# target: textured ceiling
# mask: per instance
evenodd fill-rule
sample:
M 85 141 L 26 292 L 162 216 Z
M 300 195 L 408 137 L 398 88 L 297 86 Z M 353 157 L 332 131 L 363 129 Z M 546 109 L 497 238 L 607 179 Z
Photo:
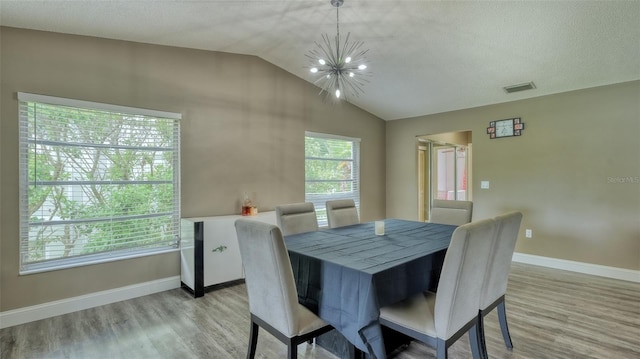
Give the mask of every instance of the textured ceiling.
M 372 77 L 360 97 L 350 100 L 356 105 L 386 120 L 400 119 L 640 79 L 640 1 L 461 1 L 346 0 L 340 11 L 340 33 L 351 32 L 351 39 L 364 41 Z M 149 0 L 111 1 L 104 0 L 45 1 L 0 1 L 0 25 L 165 45 L 255 55 L 310 82 L 306 54 L 324 34 L 335 35 L 335 10 L 328 0 L 153 1 Z M 534 80 L 537 89 L 506 95 L 502 87 Z

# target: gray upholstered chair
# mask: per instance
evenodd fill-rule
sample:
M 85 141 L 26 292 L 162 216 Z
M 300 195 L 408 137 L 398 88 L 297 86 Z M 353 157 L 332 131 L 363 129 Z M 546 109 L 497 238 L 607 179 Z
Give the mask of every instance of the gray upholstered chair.
M 523 216 L 521 212 L 511 212 L 494 218 L 496 222 L 497 230 L 483 286 L 480 303 L 479 322 L 477 326 L 479 340 L 484 343 L 484 337 L 483 318 L 490 312 L 497 307 L 500 326 L 505 345 L 509 349 L 513 348 L 508 328 L 506 315 L 505 298 L 512 259 Z M 487 353 L 482 353 L 484 358 L 488 358 Z M 486 349 L 486 345 L 481 346 Z
M 326 209 L 329 228 L 334 228 L 356 224 L 360 222 L 357 209 L 353 199 L 347 199 L 343 200 L 332 200 L 326 202 Z
M 475 359 L 484 351 L 477 337 L 476 325 L 478 317 L 478 308 L 484 275 L 487 269 L 489 254 L 495 236 L 496 226 L 494 219 L 487 219 L 460 226 L 454 231 L 450 245 L 446 253 L 436 293 L 428 292 L 422 293 L 400 302 L 380 309 L 380 324 L 400 332 L 435 348 L 438 359 L 447 358 L 447 350 L 455 341 L 468 332 Z
M 254 359 L 260 326 L 288 346 L 288 359 L 297 359 L 297 345 L 327 332 L 333 328 L 303 306 L 298 303 L 298 296 L 291 264 L 281 231 L 277 226 L 261 222 L 244 219 L 238 219 L 235 224 L 245 275 L 245 281 L 248 295 L 251 319 L 251 326 L 247 359 Z
M 434 200 L 430 213 L 429 222 L 434 223 L 453 225 L 460 225 L 470 223 L 472 219 L 473 206 L 473 202 L 469 201 Z
M 275 207 L 277 222 L 284 236 L 294 234 L 314 231 L 318 231 L 318 223 L 314 205 L 310 202 L 300 203 L 280 205 Z

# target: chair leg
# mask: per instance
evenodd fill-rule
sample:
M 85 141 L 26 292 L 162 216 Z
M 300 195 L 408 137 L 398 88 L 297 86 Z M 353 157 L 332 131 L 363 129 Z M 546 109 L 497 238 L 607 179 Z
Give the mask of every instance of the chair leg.
M 486 349 L 482 340 L 482 331 L 481 322 L 479 322 L 469 330 L 469 337 L 472 354 L 473 359 L 488 359 L 485 355 Z M 477 317 L 481 319 L 481 314 Z
M 446 343 L 443 339 L 437 339 L 436 352 L 436 358 L 439 359 L 447 359 L 448 357 L 448 352 L 447 348 Z
M 289 342 L 287 345 L 288 349 L 288 353 L 287 358 L 290 359 L 297 359 L 297 344 L 296 346 L 293 342 L 289 341 Z
M 255 355 L 257 344 L 259 329 L 259 328 L 258 324 L 252 321 L 251 324 L 250 332 L 249 345 L 247 355 L 247 359 L 252 359 L 256 356 Z
M 478 322 L 476 327 L 477 331 L 477 335 L 479 344 L 480 354 L 482 359 L 487 359 L 489 358 L 487 350 L 485 334 L 484 329 L 484 313 L 480 312 L 478 316 Z
M 513 349 L 513 345 L 510 336 L 507 322 L 505 302 L 504 300 L 499 303 L 497 307 L 499 319 L 501 330 L 505 343 L 506 347 L 509 349 Z

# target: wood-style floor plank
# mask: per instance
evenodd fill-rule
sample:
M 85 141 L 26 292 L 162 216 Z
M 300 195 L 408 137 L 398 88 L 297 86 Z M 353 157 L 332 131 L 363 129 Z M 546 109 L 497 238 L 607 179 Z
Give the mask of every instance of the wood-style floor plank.
M 249 324 L 248 305 L 245 286 L 241 284 L 208 292 L 204 297 L 195 299 L 181 289 L 177 289 L 16 326 L 0 330 L 0 359 L 16 359 L 67 358 L 71 359 L 106 358 L 245 358 Z M 514 346 L 513 351 L 507 350 L 501 336 L 496 311 L 490 313 L 485 319 L 487 344 L 490 357 L 498 359 L 562 359 L 569 358 L 592 359 L 640 359 L 640 284 L 515 263 L 512 268 L 506 302 L 508 319 Z M 256 358 L 286 358 L 286 347 L 261 329 Z M 424 345 L 414 342 L 394 356 L 399 359 L 434 358 L 434 350 Z M 333 355 L 314 345 L 301 344 L 298 349 L 300 359 L 336 359 Z M 470 358 L 469 340 L 467 335 L 449 349 L 449 359 Z

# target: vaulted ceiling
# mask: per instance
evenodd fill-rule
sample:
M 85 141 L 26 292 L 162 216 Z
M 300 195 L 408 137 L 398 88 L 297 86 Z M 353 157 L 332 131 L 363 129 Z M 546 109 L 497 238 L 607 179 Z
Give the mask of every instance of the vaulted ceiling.
M 343 36 L 350 31 L 352 39 L 364 41 L 371 75 L 362 96 L 350 99 L 352 103 L 386 120 L 400 119 L 640 79 L 640 1 L 462 1 L 346 0 L 340 11 L 340 30 Z M 320 41 L 322 32 L 334 37 L 336 29 L 336 12 L 328 0 L 232 0 L 175 1 L 155 0 L 0 1 L 0 25 L 182 47 L 255 55 L 305 80 L 312 82 L 306 53 Z M 507 94 L 502 87 L 532 81 L 537 85 L 533 90 Z

